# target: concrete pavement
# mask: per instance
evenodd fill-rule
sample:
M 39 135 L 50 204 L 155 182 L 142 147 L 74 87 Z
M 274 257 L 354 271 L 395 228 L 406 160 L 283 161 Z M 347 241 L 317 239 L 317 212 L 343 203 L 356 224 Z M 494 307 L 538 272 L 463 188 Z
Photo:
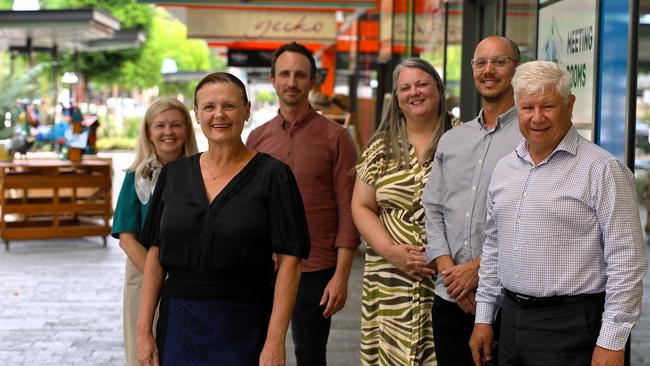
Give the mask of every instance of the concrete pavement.
M 123 366 L 122 320 L 121 316 L 122 304 L 123 276 L 125 256 L 113 238 L 105 249 L 99 236 L 79 239 L 64 239 L 33 241 L 13 241 L 9 252 L 0 249 L 0 366 L 55 365 L 98 365 Z M 334 316 L 328 349 L 328 363 L 332 366 L 350 366 L 359 365 L 360 302 L 363 260 L 356 257 L 350 281 L 348 304 L 342 311 Z M 632 366 L 650 366 L 650 274 L 645 280 L 644 313 L 640 324 L 633 331 Z M 114 154 L 114 196 L 115 200 L 123 178 L 123 169 L 129 164 L 132 154 Z M 294 365 L 290 335 L 287 340 L 288 365 Z
M 0 251 L 0 366 L 52 365 L 124 365 L 121 316 L 124 262 L 125 256 L 114 239 L 110 239 L 106 248 L 102 246 L 101 238 L 91 238 L 12 242 L 10 252 Z M 330 344 L 328 348 L 330 366 L 359 365 L 360 284 L 363 261 L 356 259 L 350 287 L 350 298 L 346 309 L 334 317 Z M 294 365 L 290 335 L 287 344 L 290 365 Z

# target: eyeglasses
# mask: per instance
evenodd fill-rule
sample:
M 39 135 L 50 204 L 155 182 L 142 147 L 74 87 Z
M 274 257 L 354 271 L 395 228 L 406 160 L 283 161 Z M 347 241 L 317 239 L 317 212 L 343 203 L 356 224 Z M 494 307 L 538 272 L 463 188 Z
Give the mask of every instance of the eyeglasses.
M 486 67 L 489 62 L 496 68 L 502 68 L 507 65 L 508 61 L 512 61 L 516 63 L 519 61 L 511 57 L 503 56 L 495 56 L 497 57 L 486 58 L 480 57 L 482 58 L 475 58 L 471 60 L 472 67 L 476 70 L 480 70 Z

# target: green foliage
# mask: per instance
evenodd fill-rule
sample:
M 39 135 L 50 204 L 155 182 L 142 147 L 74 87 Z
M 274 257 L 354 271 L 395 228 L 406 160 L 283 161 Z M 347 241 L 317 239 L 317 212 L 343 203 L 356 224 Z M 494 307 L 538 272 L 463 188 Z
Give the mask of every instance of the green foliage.
M 84 82 L 92 82 L 93 87 L 117 85 L 125 89 L 141 89 L 158 86 L 162 96 L 173 96 L 177 94 L 191 95 L 196 82 L 165 84 L 161 72 L 162 60 L 167 57 L 176 61 L 179 71 L 217 71 L 226 69 L 226 61 L 210 50 L 203 40 L 188 40 L 186 27 L 162 8 L 157 8 L 149 4 L 141 4 L 136 0 L 40 0 L 41 9 L 73 9 L 93 7 L 101 8 L 111 14 L 120 21 L 122 30 L 142 30 L 146 35 L 146 42 L 138 49 L 130 50 L 94 52 L 80 53 L 79 58 L 79 69 Z M 60 72 L 76 70 L 75 54 L 70 53 L 60 55 Z M 0 9 L 10 10 L 12 4 L 12 0 L 0 0 Z M 38 53 L 36 59 L 51 62 L 51 56 L 47 53 Z M 40 83 L 49 84 L 49 78 L 43 77 Z M 43 91 L 51 90 L 51 87 L 43 87 Z
M 75 9 L 95 7 L 102 9 L 110 13 L 121 22 L 121 29 L 149 29 L 151 24 L 152 19 L 151 6 L 144 4 L 140 4 L 135 0 L 40 0 L 41 9 Z
M 277 98 L 275 93 L 267 90 L 260 90 L 256 92 L 255 97 L 255 102 L 259 104 L 268 103 L 275 103 Z
M 156 8 L 151 31 L 138 60 L 126 62 L 123 71 L 120 82 L 125 86 L 146 88 L 161 85 L 161 95 L 172 95 L 176 93 L 191 94 L 187 87 L 182 85 L 164 85 L 160 70 L 164 58 L 172 58 L 176 63 L 179 70 L 188 71 L 210 70 L 210 50 L 203 41 L 187 39 L 187 29 L 181 22 L 174 18 L 165 10 L 161 8 Z
M 121 24 L 121 30 L 140 30 L 146 33 L 150 30 L 153 19 L 153 9 L 152 5 L 138 4 L 136 0 L 41 0 L 41 9 L 76 9 L 94 7 L 104 10 L 119 20 Z M 80 72 L 88 82 L 91 78 L 95 82 L 109 84 L 115 82 L 115 75 L 119 75 L 124 64 L 138 59 L 141 52 L 140 48 L 130 50 L 91 52 L 80 53 L 79 66 Z M 62 70 L 74 70 L 76 63 L 74 54 L 69 53 L 61 56 Z
M 14 124 L 18 122 L 18 116 L 22 109 L 16 102 L 19 99 L 28 97 L 29 93 L 36 89 L 38 85 L 34 80 L 37 76 L 41 74 L 48 64 L 40 63 L 24 73 L 18 73 L 0 79 L 0 109 L 0 131 L 2 135 L 13 134 L 13 129 L 6 129 L 10 131 L 3 131 L 5 128 L 4 122 L 5 112 L 12 112 L 12 120 Z
M 97 151 L 118 150 L 134 150 L 136 146 L 137 139 L 132 137 L 106 137 L 97 140 Z
M 126 118 L 125 117 L 123 127 L 124 125 L 124 136 L 128 138 L 137 138 L 137 137 L 139 133 L 141 121 L 141 118 L 137 117 L 132 117 L 130 118 Z

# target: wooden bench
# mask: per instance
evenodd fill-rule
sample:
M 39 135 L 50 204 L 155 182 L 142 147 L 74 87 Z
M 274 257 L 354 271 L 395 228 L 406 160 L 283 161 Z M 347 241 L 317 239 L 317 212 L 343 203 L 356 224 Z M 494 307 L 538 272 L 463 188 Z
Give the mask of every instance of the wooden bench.
M 87 158 L 78 163 L 53 159 L 41 159 L 19 160 L 11 162 L 0 162 L 0 236 L 8 251 L 10 240 L 18 240 L 92 236 L 101 236 L 106 247 L 106 236 L 110 234 L 111 228 L 109 222 L 112 215 L 112 168 L 110 159 L 94 158 Z

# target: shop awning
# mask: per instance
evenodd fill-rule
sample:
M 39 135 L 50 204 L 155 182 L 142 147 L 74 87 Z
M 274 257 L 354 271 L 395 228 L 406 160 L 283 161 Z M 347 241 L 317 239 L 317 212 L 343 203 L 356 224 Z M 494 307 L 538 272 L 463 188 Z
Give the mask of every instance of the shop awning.
M 0 49 L 11 49 L 28 51 L 33 50 L 46 50 L 56 48 L 58 52 L 69 51 L 80 51 L 101 50 L 121 48 L 142 41 L 143 35 L 136 32 L 128 32 L 120 33 L 120 22 L 110 14 L 100 9 L 91 8 L 89 9 L 64 10 L 14 11 L 0 11 Z

